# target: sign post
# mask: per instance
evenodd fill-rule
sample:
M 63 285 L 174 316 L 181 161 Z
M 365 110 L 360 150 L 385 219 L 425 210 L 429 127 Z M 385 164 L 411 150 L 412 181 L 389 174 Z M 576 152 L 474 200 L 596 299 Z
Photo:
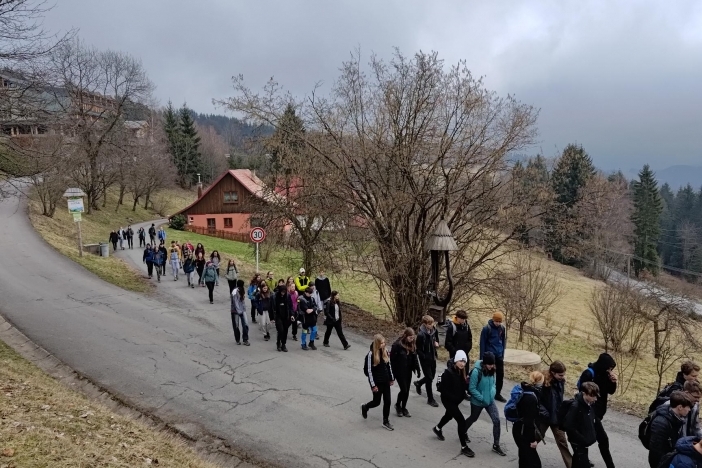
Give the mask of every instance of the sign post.
M 78 232 L 78 244 L 79 256 L 83 257 L 82 242 L 82 237 L 81 224 L 82 214 L 84 211 L 84 207 L 83 198 L 85 194 L 80 188 L 68 188 L 62 197 L 67 198 L 69 212 L 73 215 L 74 222 L 76 223 Z
M 266 237 L 266 233 L 264 229 L 259 227 L 254 227 L 250 232 L 250 237 L 251 241 L 255 243 L 256 247 L 256 273 L 259 273 L 259 244 L 264 241 Z

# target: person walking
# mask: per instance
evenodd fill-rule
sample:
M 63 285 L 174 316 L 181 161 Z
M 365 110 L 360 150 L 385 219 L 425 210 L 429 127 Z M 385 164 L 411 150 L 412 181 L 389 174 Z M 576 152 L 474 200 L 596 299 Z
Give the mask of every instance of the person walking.
M 683 424 L 681 432 L 682 436 L 689 436 L 702 437 L 702 430 L 700 429 L 699 418 L 699 402 L 702 397 L 702 393 L 701 384 L 697 381 L 690 381 L 685 382 L 683 386 L 683 390 L 692 400 L 694 404 Z M 663 404 L 666 406 L 670 406 L 670 399 Z
M 312 283 L 307 287 L 311 290 L 311 294 L 315 304 L 315 314 L 318 316 L 324 313 L 324 308 L 318 293 L 315 288 L 314 283 Z
M 150 243 L 151 245 L 155 245 L 156 243 L 156 237 L 157 233 L 155 228 L 155 224 L 154 226 L 153 222 L 148 231 L 150 239 Z
M 612 395 L 616 392 L 617 386 L 617 375 L 613 372 L 617 362 L 607 353 L 601 353 L 595 363 L 589 363 L 587 368 L 582 373 L 579 380 L 581 384 L 585 382 L 591 381 L 598 385 L 599 395 L 593 407 L 596 418 L 595 425 L 598 446 L 606 468 L 614 468 L 615 466 L 610 452 L 608 436 L 602 423 L 607 407 L 608 395 Z
M 351 347 L 348 343 L 344 335 L 342 327 L 342 317 L 339 294 L 339 291 L 332 291 L 329 300 L 325 309 L 325 324 L 327 327 L 323 341 L 323 347 L 329 347 L 329 339 L 333 330 L 336 330 L 337 335 L 345 351 Z
M 493 442 L 492 451 L 502 456 L 506 456 L 500 445 L 500 437 L 501 433 L 499 411 L 495 403 L 496 388 L 495 375 L 496 371 L 495 356 L 490 352 L 486 352 L 481 360 L 477 361 L 469 375 L 469 385 L 468 385 L 470 397 L 471 414 L 466 423 L 466 433 L 477 420 L 484 408 L 492 420 L 493 426 Z
M 275 283 L 274 274 L 272 271 L 268 271 L 266 277 L 264 281 L 268 286 L 270 291 L 274 291 L 275 287 Z
M 434 320 L 429 314 L 422 317 L 422 323 L 417 338 L 417 352 L 421 370 L 424 375 L 423 379 L 413 382 L 418 395 L 422 395 L 422 385 L 424 385 L 427 393 L 427 403 L 434 408 L 440 405 L 434 400 L 432 386 L 436 372 L 436 360 L 438 356 L 439 339 Z
M 596 402 L 600 394 L 600 390 L 596 383 L 589 381 L 581 383 L 579 391 L 572 400 L 563 403 L 569 404 L 564 419 L 560 423 L 561 428 L 565 431 L 573 452 L 573 457 L 572 468 L 590 468 L 590 463 L 587 449 L 597 441 L 597 435 L 595 426 L 597 418 L 593 406 Z
M 165 276 L 166 274 L 166 264 L 168 261 L 169 257 L 169 253 L 165 246 L 166 245 L 162 242 L 161 242 L 158 248 L 158 249 L 161 254 L 162 262 L 161 260 L 160 266 L 161 270 L 160 272 L 161 276 Z
M 466 353 L 462 350 L 457 350 L 453 359 L 449 361 L 446 370 L 443 372 L 440 384 L 441 400 L 446 412 L 439 422 L 433 429 L 434 434 L 443 442 L 445 439 L 442 429 L 452 419 L 456 420 L 459 440 L 461 445 L 461 453 L 466 456 L 471 458 L 475 456 L 474 452 L 468 447 L 466 422 L 459 406 L 466 397 L 466 389 L 467 381 L 466 368 L 468 360 Z
M 285 285 L 281 285 L 276 288 L 276 292 L 272 300 L 272 306 L 273 318 L 277 333 L 276 342 L 277 351 L 288 352 L 286 345 L 288 332 L 291 322 L 295 319 L 293 315 L 292 300 L 286 289 Z
M 196 266 L 195 267 L 195 262 L 190 253 L 186 248 L 184 257 L 185 257 L 183 264 L 183 271 L 186 276 L 187 280 L 187 285 L 192 288 L 195 288 L 195 283 L 194 279 Z
M 140 227 L 137 232 L 137 233 L 139 240 L 139 246 L 140 248 L 146 245 L 145 236 L 145 231 L 143 227 Z
M 247 321 L 248 319 L 246 309 L 246 304 L 243 280 L 237 280 L 236 288 L 234 290 L 231 295 L 231 316 L 233 329 L 236 343 L 240 346 L 242 338 L 244 346 L 249 346 L 249 339 L 248 335 L 249 329 Z
M 537 427 L 540 434 L 545 435 L 546 430 L 550 428 L 559 450 L 566 468 L 572 468 L 572 456 L 569 450 L 565 432 L 559 428 L 558 414 L 561 406 L 564 400 L 565 389 L 566 367 L 562 362 L 557 360 L 550 364 L 548 372 L 545 377 L 544 385 L 539 396 L 540 404 L 540 413 L 537 419 Z
M 221 259 L 219 252 L 217 250 L 213 250 L 213 251 L 210 256 L 210 260 L 213 264 L 215 268 L 216 274 L 217 279 L 215 283 L 216 286 L 219 286 L 220 269 L 220 265 Z
M 683 424 L 694 405 L 692 398 L 685 392 L 676 390 L 671 394 L 669 405 L 662 405 L 655 410 L 651 416 L 650 429 L 650 436 L 648 460 L 650 468 L 658 468 L 660 462 L 664 455 L 674 450 L 674 448 L 678 440 L 682 435 Z
M 109 240 L 111 244 L 112 242 L 113 248 L 113 253 L 117 248 L 117 244 L 119 240 L 119 236 L 115 230 L 112 230 L 109 236 Z
M 117 232 L 120 250 L 124 250 L 124 242 L 126 235 L 126 234 L 123 227 L 120 227 Z
M 521 382 L 522 396 L 516 406 L 517 412 L 521 418 L 514 423 L 512 432 L 515 443 L 518 448 L 518 468 L 541 468 L 542 464 L 537 451 L 538 444 L 543 438 L 542 434 L 537 427 L 537 419 L 539 412 L 539 396 L 544 380 L 544 375 L 538 371 L 530 372 L 529 382 Z
M 167 256 L 165 250 L 162 245 L 158 248 L 154 247 L 154 253 L 153 257 L 157 275 L 157 281 L 160 282 L 161 274 L 165 268 L 165 264 Z
M 316 304 L 311 295 L 312 293 L 312 288 L 308 287 L 307 288 L 299 299 L 299 313 L 301 316 L 302 328 L 301 341 L 301 348 L 306 351 L 309 349 L 313 350 L 317 350 L 317 349 L 314 343 L 317 333 L 317 323 Z M 310 337 L 310 344 L 308 349 L 307 342 L 307 337 L 308 333 Z
M 195 258 L 195 268 L 198 275 L 198 286 L 205 286 L 202 278 L 206 264 L 207 263 L 202 253 L 198 253 Z
M 462 350 L 467 357 L 472 348 L 472 335 L 470 327 L 467 322 L 467 312 L 461 309 L 456 312 L 454 320 L 450 322 L 449 326 L 447 328 L 445 340 L 445 347 L 448 352 L 451 359 L 453 359 L 457 351 Z
M 297 341 L 298 319 L 299 295 L 295 287 L 294 281 L 287 283 L 287 292 L 291 299 L 292 305 L 292 319 L 291 323 L 292 333 L 292 337 L 293 341 Z
M 170 260 L 174 281 L 178 281 L 178 275 L 180 268 L 180 251 L 172 240 L 170 251 Z
M 229 292 L 231 295 L 236 285 L 238 277 L 238 270 L 235 263 L 234 259 L 229 259 L 225 273 L 225 277 L 227 280 L 229 287 Z
M 210 304 L 213 304 L 213 293 L 216 280 L 216 270 L 212 262 L 207 262 L 202 276 L 202 282 L 207 286 Z
M 128 225 L 126 232 L 128 244 L 128 249 L 133 249 L 133 242 L 134 232 L 131 226 L 132 225 Z
M 294 280 L 297 292 L 301 297 L 309 285 L 310 283 L 309 277 L 305 276 L 305 271 L 304 267 L 299 269 L 299 274 Z
M 251 303 L 251 315 L 252 323 L 257 323 L 256 318 L 256 311 L 258 307 L 256 303 L 256 299 L 258 295 L 259 287 L 261 280 L 260 275 L 257 273 L 252 279 L 249 284 L 247 291 L 247 296 Z
M 481 360 L 486 352 L 490 352 L 495 356 L 496 374 L 496 395 L 495 400 L 501 402 L 507 402 L 501 394 L 503 386 L 504 376 L 504 353 L 507 343 L 505 327 L 502 325 L 504 321 L 504 316 L 502 312 L 497 311 L 483 328 L 480 337 L 480 353 L 479 357 Z
M 264 336 L 264 341 L 269 341 L 270 337 L 270 329 L 271 319 L 274 313 L 273 314 L 271 303 L 271 292 L 267 283 L 262 282 L 257 294 L 256 302 L 257 304 L 257 315 L 260 329 Z
M 692 382 L 697 381 L 700 373 L 700 366 L 694 362 L 689 360 L 681 363 L 681 370 L 677 373 L 675 381 L 665 386 L 659 393 L 653 403 L 649 406 L 648 413 L 652 413 L 659 406 L 669 400 L 671 394 L 675 391 L 684 390 L 684 386 L 686 382 Z
M 382 409 L 383 421 L 382 426 L 389 431 L 393 431 L 394 427 L 389 420 L 391 401 L 391 388 L 394 384 L 395 379 L 386 346 L 385 338 L 380 334 L 376 334 L 366 357 L 364 368 L 364 372 L 368 379 L 373 395 L 373 399 L 368 403 L 361 405 L 361 411 L 363 419 L 367 419 L 368 410 L 379 406 L 382 398 L 383 404 L 383 411 Z
M 326 277 L 324 270 L 320 270 L 318 275 L 314 282 L 315 288 L 319 295 L 320 303 L 322 307 L 326 308 L 327 302 L 332 296 L 332 290 L 330 281 L 328 277 Z
M 161 226 L 158 231 L 157 234 L 159 242 L 161 242 L 165 243 L 166 241 L 167 235 L 163 227 L 164 226 Z
M 406 407 L 410 391 L 412 379 L 412 373 L 416 372 L 418 378 L 422 376 L 416 351 L 416 338 L 414 330 L 410 327 L 404 330 L 403 335 L 391 346 L 390 358 L 395 378 L 400 388 L 395 405 L 396 414 L 400 417 L 412 417 Z
M 702 467 L 702 439 L 699 437 L 683 437 L 677 441 L 674 452 L 669 464 L 664 466 L 671 468 L 698 468 Z
M 149 279 L 151 279 L 153 275 L 154 257 L 154 252 L 150 244 L 146 244 L 146 248 L 144 250 L 142 259 L 144 264 L 147 266 L 147 271 Z
M 202 254 L 203 258 L 205 257 L 205 251 L 204 247 L 202 243 L 198 243 L 195 248 L 194 251 L 194 253 L 196 257 L 200 254 Z

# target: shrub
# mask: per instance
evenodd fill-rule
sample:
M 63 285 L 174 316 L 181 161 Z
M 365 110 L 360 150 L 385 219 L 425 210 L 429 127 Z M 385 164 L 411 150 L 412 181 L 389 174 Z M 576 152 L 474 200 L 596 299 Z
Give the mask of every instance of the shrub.
M 177 215 L 170 218 L 169 225 L 172 229 L 183 231 L 185 228 L 186 223 L 186 219 L 184 215 Z

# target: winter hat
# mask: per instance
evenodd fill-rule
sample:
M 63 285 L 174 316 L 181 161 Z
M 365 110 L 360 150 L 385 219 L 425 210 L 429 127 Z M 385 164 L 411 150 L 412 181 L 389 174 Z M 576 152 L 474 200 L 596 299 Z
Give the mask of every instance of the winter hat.
M 495 365 L 495 355 L 491 352 L 485 352 L 482 360 L 483 364 L 490 365 Z
M 492 319 L 494 321 L 504 322 L 504 315 L 502 312 L 498 311 L 497 311 L 493 314 Z
M 305 273 L 305 269 L 304 268 L 300 268 L 299 271 L 300 274 L 304 274 Z
M 454 362 L 457 362 L 462 361 L 467 363 L 468 360 L 465 352 L 461 350 L 458 350 L 455 355 L 454 360 Z

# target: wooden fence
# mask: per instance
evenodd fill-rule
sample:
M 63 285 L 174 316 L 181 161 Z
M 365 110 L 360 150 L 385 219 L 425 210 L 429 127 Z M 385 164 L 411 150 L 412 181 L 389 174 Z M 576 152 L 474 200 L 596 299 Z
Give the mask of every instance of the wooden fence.
M 241 242 L 250 242 L 250 238 L 248 233 L 240 233 L 222 230 L 213 229 L 201 227 L 196 226 L 186 225 L 184 230 L 198 234 L 214 237 L 230 240 Z

